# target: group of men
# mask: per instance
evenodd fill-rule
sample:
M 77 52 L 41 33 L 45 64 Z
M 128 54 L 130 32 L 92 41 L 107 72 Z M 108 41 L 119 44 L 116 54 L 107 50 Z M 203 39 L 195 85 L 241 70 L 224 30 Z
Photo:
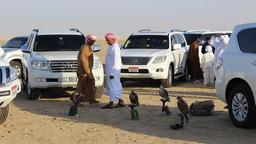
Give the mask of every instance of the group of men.
M 105 63 L 105 70 L 107 78 L 107 84 L 106 93 L 109 97 L 110 102 L 106 105 L 101 108 L 105 109 L 108 109 L 116 107 L 123 107 L 125 106 L 124 102 L 122 98 L 122 85 L 120 81 L 121 58 L 120 51 L 120 47 L 117 42 L 118 38 L 115 34 L 111 33 L 107 33 L 105 36 L 105 40 L 109 46 L 107 50 L 106 58 Z M 97 37 L 91 34 L 86 36 L 85 44 L 82 45 L 78 54 L 77 61 L 78 59 L 77 70 L 77 75 L 78 79 L 77 88 L 77 92 L 82 94 L 83 96 L 82 100 L 83 102 L 87 102 L 87 101 L 91 104 L 100 102 L 95 99 L 95 80 L 92 72 L 93 62 L 93 45 L 96 41 Z M 115 101 L 118 101 L 117 104 L 114 104 Z

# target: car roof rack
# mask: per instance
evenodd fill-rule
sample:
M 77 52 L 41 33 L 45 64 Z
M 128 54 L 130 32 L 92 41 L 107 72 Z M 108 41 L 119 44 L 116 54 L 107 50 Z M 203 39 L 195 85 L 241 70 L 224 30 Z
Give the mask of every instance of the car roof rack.
M 150 32 L 152 30 L 148 29 L 143 29 L 139 30 L 139 32 Z
M 84 34 L 76 28 L 71 28 L 68 30 L 72 31 L 77 32 L 84 36 Z
M 39 32 L 39 30 L 37 29 L 33 29 L 34 32 Z

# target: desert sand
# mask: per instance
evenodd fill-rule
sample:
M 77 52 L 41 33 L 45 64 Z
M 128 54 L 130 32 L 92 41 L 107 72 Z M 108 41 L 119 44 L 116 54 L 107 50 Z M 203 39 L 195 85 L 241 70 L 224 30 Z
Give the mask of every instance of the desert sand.
M 110 109 L 101 109 L 99 108 L 108 102 L 108 96 L 103 96 L 100 100 L 101 104 L 92 104 L 84 103 L 85 106 L 79 108 L 79 116 L 72 117 L 68 116 L 68 111 L 71 103 L 68 97 L 63 93 L 58 92 L 44 93 L 44 97 L 37 101 L 31 101 L 26 99 L 26 93 L 21 93 L 10 105 L 10 111 L 9 116 L 6 122 L 0 126 L 0 143 L 3 144 L 145 144 L 194 143 L 229 144 L 244 143 L 248 144 L 256 142 L 256 129 L 241 129 L 234 127 L 230 120 L 226 109 L 224 109 L 225 104 L 216 96 L 214 87 L 203 87 L 203 84 L 194 84 L 190 82 L 176 82 L 173 87 L 168 89 L 171 96 L 171 103 L 167 103 L 172 113 L 172 116 L 161 116 L 161 105 L 160 98 L 158 94 L 159 84 L 150 82 L 139 82 L 131 83 L 125 83 L 123 94 L 126 103 L 129 104 L 128 95 L 132 89 L 139 94 L 139 100 L 141 104 L 138 109 L 141 118 L 137 121 L 130 120 L 130 116 L 129 107 Z M 176 96 L 182 96 L 187 103 L 190 104 L 195 101 L 206 100 L 213 100 L 215 105 L 215 115 L 207 117 L 194 117 L 186 124 L 184 129 L 176 130 L 169 129 L 169 125 L 174 122 L 174 117 L 178 110 L 176 106 Z

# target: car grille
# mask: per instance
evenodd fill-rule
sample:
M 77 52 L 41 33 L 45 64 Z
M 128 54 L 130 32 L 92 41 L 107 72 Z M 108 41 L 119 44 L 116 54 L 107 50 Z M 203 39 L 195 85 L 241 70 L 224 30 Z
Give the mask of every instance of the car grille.
M 122 64 L 125 65 L 147 65 L 151 58 L 152 57 L 122 57 Z
M 69 60 L 65 61 L 50 61 L 49 63 L 50 67 L 50 71 L 53 72 L 76 72 L 77 66 L 77 61 L 75 60 Z
M 0 80 L 0 84 L 4 84 L 8 82 L 7 81 L 10 76 L 10 68 L 8 67 L 2 66 L 0 69 L 0 77 L 1 75 Z

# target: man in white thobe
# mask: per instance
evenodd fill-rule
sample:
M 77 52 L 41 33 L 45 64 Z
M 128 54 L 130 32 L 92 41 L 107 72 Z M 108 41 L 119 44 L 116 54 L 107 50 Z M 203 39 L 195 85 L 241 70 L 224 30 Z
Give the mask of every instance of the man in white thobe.
M 215 53 L 214 62 L 214 73 L 215 77 L 218 77 L 217 66 L 218 59 L 221 54 L 222 54 L 224 50 L 227 46 L 229 39 L 228 35 L 224 35 L 218 34 L 217 36 L 213 38 L 213 46 L 215 47 L 215 51 L 214 55 Z
M 108 108 L 121 107 L 125 107 L 124 102 L 122 99 L 122 85 L 120 81 L 121 60 L 120 49 L 119 45 L 117 43 L 117 36 L 116 36 L 112 33 L 107 33 L 105 36 L 106 41 L 109 46 L 106 57 L 105 63 L 105 67 L 107 79 L 107 86 L 106 95 L 110 96 L 109 97 L 110 102 L 106 105 L 101 108 Z M 115 106 L 114 104 L 115 100 L 116 102 L 118 99 L 118 102 Z

